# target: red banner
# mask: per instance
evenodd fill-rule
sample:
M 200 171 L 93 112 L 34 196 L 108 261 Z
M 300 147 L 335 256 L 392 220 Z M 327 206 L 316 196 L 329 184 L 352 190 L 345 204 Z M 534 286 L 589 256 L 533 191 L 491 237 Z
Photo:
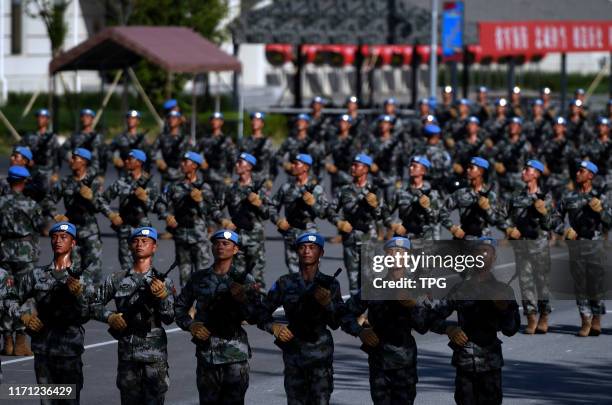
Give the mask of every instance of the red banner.
M 550 52 L 581 52 L 612 51 L 612 21 L 528 21 L 524 22 L 479 22 L 479 29 L 480 44 L 485 55 L 502 56 L 510 55 L 539 54 Z

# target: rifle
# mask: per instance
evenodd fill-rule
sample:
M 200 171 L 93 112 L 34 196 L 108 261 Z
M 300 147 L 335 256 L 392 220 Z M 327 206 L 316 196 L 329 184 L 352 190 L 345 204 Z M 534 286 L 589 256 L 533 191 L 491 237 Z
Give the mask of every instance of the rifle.
M 134 335 L 144 338 L 151 330 L 151 322 L 150 318 L 153 310 L 152 299 L 148 283 L 144 277 L 135 290 L 128 296 L 122 300 L 127 306 L 127 310 L 123 311 L 123 316 L 128 326 L 122 330 L 117 330 L 109 327 L 108 330 L 112 337 L 118 340 L 123 337 Z M 165 281 L 169 273 L 179 264 L 176 260 L 165 273 L 161 273 L 153 268 L 153 277 L 163 282 Z M 130 300 L 138 293 L 138 297 L 134 303 L 130 304 Z M 120 305 L 117 305 L 118 309 Z

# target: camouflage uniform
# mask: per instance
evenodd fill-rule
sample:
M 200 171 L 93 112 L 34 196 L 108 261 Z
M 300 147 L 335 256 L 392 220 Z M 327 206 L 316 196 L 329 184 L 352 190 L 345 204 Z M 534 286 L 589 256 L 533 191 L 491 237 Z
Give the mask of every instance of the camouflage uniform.
M 459 116 L 447 122 L 444 128 L 444 133 L 455 141 L 458 141 L 464 139 L 467 132 L 466 127 L 468 122 L 469 116 L 463 117 Z
M 428 182 L 424 182 L 422 188 L 417 188 L 409 184 L 397 192 L 393 200 L 388 203 L 388 215 L 386 226 L 391 226 L 390 216 L 396 209 L 402 225 L 406 228 L 407 232 L 406 237 L 412 239 L 440 240 L 440 229 L 438 221 L 439 204 L 443 201 L 437 190 L 433 189 Z M 420 197 L 424 195 L 430 198 L 430 208 L 424 208 L 419 202 Z
M 410 309 L 403 306 L 397 301 L 373 301 L 363 300 L 360 292 L 352 297 L 345 303 L 346 311 L 342 318 L 342 330 L 354 336 L 359 336 L 363 330 L 356 319 L 367 311 L 368 321 L 379 339 L 380 343 L 375 348 L 364 345 L 360 347 L 368 353 L 368 358 L 370 378 L 370 390 L 373 403 L 377 405 L 403 404 L 412 405 L 416 396 L 417 372 L 417 346 L 410 330 L 414 329 L 423 335 L 427 330 L 427 323 L 426 310 L 424 306 L 416 306 Z
M 103 136 L 99 133 L 94 131 L 87 133 L 80 131 L 72 133 L 71 137 L 61 146 L 64 150 L 64 155 L 67 159 L 73 151 L 78 148 L 83 148 L 89 150 L 92 156 L 91 160 L 88 167 L 93 171 L 95 175 L 104 175 L 106 166 L 105 147 L 103 140 Z
M 82 293 L 78 296 L 74 296 L 65 285 L 68 275 L 67 269 L 56 270 L 54 263 L 37 267 L 19 282 L 19 295 L 24 303 L 20 310 L 20 315 L 36 312 L 43 325 L 42 329 L 38 332 L 29 331 L 32 338 L 31 344 L 34 355 L 34 367 L 38 384 L 76 384 L 76 400 L 41 400 L 41 404 L 78 404 L 80 400 L 80 392 L 83 386 L 83 377 L 81 356 L 84 351 L 84 331 L 83 326 L 90 318 L 89 303 L 94 291 L 92 284 L 83 276 L 79 281 L 82 287 Z
M 102 245 L 99 228 L 95 214 L 99 211 L 98 196 L 101 190 L 102 184 L 92 171 L 88 171 L 82 180 L 77 180 L 71 174 L 54 184 L 48 197 L 43 203 L 45 207 L 52 216 L 57 214 L 57 205 L 62 198 L 66 209 L 65 217 L 78 228 L 76 242 L 81 265 L 89 279 L 95 284 L 101 281 L 102 264 L 101 260 L 102 252 Z M 80 193 L 81 186 L 87 186 L 92 190 L 93 196 L 91 200 L 86 200 Z
M 581 145 L 590 142 L 593 138 L 593 134 L 592 129 L 585 117 L 581 117 L 578 119 L 572 119 L 572 117 L 567 117 L 567 137 L 569 141 L 573 143 L 574 147 L 578 148 Z
M 339 283 L 332 277 L 317 271 L 312 282 L 306 284 L 300 272 L 282 276 L 275 282 L 269 291 L 264 303 L 265 313 L 258 326 L 272 334 L 272 313 L 282 305 L 294 338 L 286 343 L 276 343 L 282 348 L 284 365 L 284 384 L 288 405 L 309 404 L 328 404 L 333 388 L 333 355 L 334 347 L 333 338 L 327 327 L 338 329 L 343 305 Z M 322 307 L 312 296 L 315 285 L 321 285 L 330 290 L 332 299 L 326 307 Z
M 163 301 L 153 297 L 148 290 L 154 274 L 153 268 L 143 274 L 138 273 L 132 270 L 116 272 L 107 276 L 103 283 L 98 288 L 95 301 L 92 306 L 92 315 L 96 320 L 107 323 L 108 317 L 114 312 L 105 308 L 106 304 L 114 300 L 117 312 L 125 315 L 130 312 L 130 308 L 139 298 L 140 294 L 147 294 L 148 306 L 152 310 L 146 317 L 140 316 L 142 324 L 147 325 L 146 332 L 133 333 L 127 332 L 118 338 L 118 358 L 117 385 L 121 394 L 121 404 L 126 405 L 145 403 L 150 404 L 162 404 L 170 383 L 167 359 L 167 338 L 162 323 L 168 325 L 174 321 L 174 309 L 175 291 L 172 280 L 168 277 L 164 281 L 168 295 Z M 136 293 L 128 302 L 129 296 L 140 287 L 148 291 Z M 124 319 L 130 328 L 130 319 Z
M 276 154 L 275 162 L 283 163 L 286 155 L 290 159 L 294 156 L 301 153 L 308 154 L 313 158 L 313 164 L 311 168 L 314 175 L 320 180 L 321 169 L 324 151 L 324 145 L 315 141 L 307 135 L 303 138 L 298 138 L 296 134 L 291 134 L 281 145 Z
M 554 222 L 556 233 L 563 234 L 566 214 L 570 225 L 577 234 L 577 241 L 567 241 L 570 258 L 570 269 L 574 282 L 574 289 L 580 314 L 585 316 L 602 315 L 606 313 L 604 299 L 605 261 L 604 231 L 612 226 L 612 211 L 605 197 L 598 191 L 594 189 L 587 193 L 579 191 L 568 192 L 557 205 Z M 589 203 L 593 197 L 601 200 L 603 210 L 598 214 L 589 207 Z
M 430 168 L 427 173 L 427 179 L 431 182 L 431 186 L 441 191 L 446 190 L 448 183 L 448 179 L 451 172 L 452 160 L 450 154 L 445 149 L 442 143 L 436 144 L 426 144 L 417 150 L 416 154 L 426 156 L 432 164 L 431 170 Z
M 502 163 L 505 168 L 505 172 L 501 173 L 497 173 L 497 177 L 501 196 L 505 200 L 510 198 L 513 193 L 521 189 L 524 184 L 521 179 L 521 172 L 531 151 L 531 146 L 522 135 L 515 141 L 507 138 L 502 140 L 496 144 L 491 152 L 491 158 L 497 163 Z
M 36 132 L 25 134 L 17 145 L 29 147 L 32 152 L 33 158 L 35 165 L 31 168 L 32 180 L 38 182 L 43 186 L 42 191 L 44 195 L 49 192 L 50 186 L 50 178 L 55 173 L 59 173 L 61 162 L 61 149 L 56 135 L 50 131 L 43 134 Z M 41 201 L 37 197 L 36 201 Z
M 378 171 L 372 174 L 373 182 L 379 190 L 383 190 L 385 200 L 391 200 L 396 190 L 396 183 L 400 178 L 398 175 L 398 161 L 400 158 L 401 149 L 399 148 L 400 136 L 393 134 L 387 139 L 383 139 L 376 133 L 366 147 L 366 153 L 372 157 L 374 162 L 378 167 Z
M 490 235 L 490 231 L 489 226 L 497 226 L 499 223 L 499 215 L 497 211 L 497 195 L 485 184 L 479 194 L 470 187 L 461 188 L 450 195 L 446 201 L 445 207 L 440 210 L 440 223 L 449 230 L 453 224 L 450 215 L 455 208 L 459 211 L 460 225 L 465 234 L 465 239 L 475 239 L 481 236 L 485 236 Z M 478 205 L 478 201 L 481 196 L 489 199 L 490 209 L 484 210 Z
M 476 156 L 487 155 L 486 151 L 487 149 L 484 144 L 485 134 L 483 130 L 479 130 L 478 136 L 475 142 L 473 142 L 467 138 L 459 140 L 456 144 L 453 153 L 453 163 L 461 165 L 463 170 L 460 174 L 453 169 L 452 179 L 449 188 L 449 194 L 457 190 L 457 189 L 468 185 L 465 176 L 465 172 L 470 163 L 472 157 Z
M 350 172 L 352 163 L 355 156 L 361 148 L 358 141 L 350 135 L 343 137 L 336 136 L 326 143 L 325 155 L 331 155 L 332 163 L 336 166 L 337 170 L 336 173 L 330 173 L 332 194 L 335 194 L 340 187 L 351 183 L 352 179 Z
M 494 117 L 487 121 L 483 123 L 483 128 L 488 135 L 493 141 L 495 143 L 500 140 L 504 138 L 504 136 L 507 132 L 506 128 L 507 126 L 507 120 L 506 116 L 497 116 L 499 117 Z
M 184 176 L 179 167 L 185 153 L 190 149 L 189 136 L 181 131 L 178 135 L 173 135 L 167 131 L 160 134 L 151 147 L 152 154 L 155 161 L 162 160 L 166 163 L 167 169 L 161 172 L 161 189 L 163 190 L 166 186 L 179 180 Z
M 590 160 L 592 162 L 599 168 L 599 175 L 593 179 L 593 185 L 599 189 L 605 190 L 608 201 L 612 198 L 612 141 L 609 137 L 605 142 L 599 137 L 592 142 L 585 144 L 580 147 L 579 154 L 582 159 Z
M 204 173 L 204 179 L 211 187 L 214 194 L 215 198 L 220 199 L 228 186 L 231 182 L 231 176 L 236 154 L 236 147 L 231 137 L 223 134 L 217 135 L 210 134 L 203 137 L 196 146 L 196 150 L 203 155 L 208 166 Z
M 303 185 L 298 185 L 294 179 L 283 184 L 271 198 L 270 209 L 270 219 L 275 224 L 283 217 L 279 214 L 283 206 L 285 208 L 284 217 L 289 222 L 290 228 L 286 231 L 279 230 L 283 237 L 285 249 L 285 262 L 290 273 L 298 273 L 298 259 L 297 254 L 294 248 L 294 242 L 299 235 L 307 231 L 312 232 L 316 232 L 317 228 L 315 221 L 316 218 L 324 218 L 328 207 L 328 202 L 322 186 L 310 181 Z M 303 199 L 304 192 L 309 192 L 315 197 L 315 203 L 311 206 L 307 205 Z
M 552 132 L 552 128 L 549 121 L 545 117 L 541 117 L 543 118 L 525 121 L 523 126 L 524 132 L 526 136 L 527 141 L 533 146 L 534 151 L 538 151 L 541 145 L 551 137 Z
M 13 276 L 6 270 L 0 267 L 0 330 L 3 331 L 7 330 L 10 331 L 12 327 L 11 325 L 14 317 L 16 316 L 16 311 L 19 305 L 18 291 Z M 1 365 L 0 368 L 0 385 L 3 379 Z
M 112 229 L 117 233 L 119 246 L 118 253 L 119 262 L 123 270 L 127 270 L 131 268 L 133 263 L 128 241 L 134 229 L 140 227 L 148 227 L 152 226 L 150 220 L 147 216 L 153 209 L 159 193 L 159 187 L 150 174 L 143 172 L 140 178 L 136 180 L 129 174 L 124 175 L 115 181 L 105 192 L 100 195 L 99 200 L 100 209 L 107 217 L 112 211 L 110 207 L 111 202 L 115 199 L 119 200 L 119 213 L 124 223 L 118 227 L 111 225 Z M 134 193 L 139 186 L 147 192 L 148 197 L 146 202 L 141 201 Z
M 202 271 L 192 274 L 176 300 L 176 324 L 184 330 L 189 331 L 193 322 L 202 322 L 211 333 L 210 338 L 204 341 L 195 338 L 191 339 L 196 346 L 197 370 L 197 382 L 200 404 L 242 404 L 249 384 L 249 369 L 248 360 L 252 355 L 246 331 L 241 327 L 242 320 L 246 320 L 250 323 L 256 323 L 261 310 L 258 297 L 252 295 L 254 291 L 247 293 L 247 300 L 243 304 L 233 298 L 229 290 L 231 284 L 236 283 L 253 287 L 254 279 L 250 274 L 238 271 L 233 266 L 226 275 L 218 275 L 214 273 L 212 266 Z M 188 313 L 194 303 L 196 312 L 193 320 Z
M 114 138 L 109 146 L 109 154 L 111 158 L 117 157 L 124 161 L 129 157 L 129 154 L 132 149 L 137 149 L 145 151 L 148 159 L 147 162 L 143 163 L 143 167 L 149 167 L 151 157 L 149 152 L 148 154 L 149 145 L 147 142 L 145 133 L 139 131 L 135 136 L 126 131 L 121 133 Z M 119 168 L 117 169 L 119 176 L 127 174 L 124 168 Z
M 542 144 L 539 153 L 539 157 L 546 165 L 550 173 L 545 179 L 545 190 L 551 192 L 554 200 L 559 201 L 567 189 L 568 183 L 570 179 L 569 172 L 569 168 L 573 163 L 575 156 L 575 151 L 564 137 L 563 139 L 551 139 Z
M 202 176 L 198 173 L 196 182 L 191 184 L 186 181 L 177 181 L 168 185 L 156 204 L 156 209 L 161 219 L 165 219 L 169 215 L 174 215 L 178 224 L 176 228 L 171 229 L 175 243 L 175 253 L 179 268 L 181 286 L 184 286 L 191 273 L 207 267 L 211 261 L 210 243 L 207 230 L 207 220 L 218 208 L 211 189 L 209 185 L 203 182 Z M 203 200 L 198 203 L 189 195 L 195 188 L 202 191 Z
M 255 138 L 251 136 L 240 138 L 238 145 L 237 153 L 245 152 L 251 154 L 257 159 L 257 163 L 253 169 L 253 173 L 257 179 L 274 181 L 278 173 L 275 156 L 276 154 L 272 141 L 267 136 L 263 136 Z

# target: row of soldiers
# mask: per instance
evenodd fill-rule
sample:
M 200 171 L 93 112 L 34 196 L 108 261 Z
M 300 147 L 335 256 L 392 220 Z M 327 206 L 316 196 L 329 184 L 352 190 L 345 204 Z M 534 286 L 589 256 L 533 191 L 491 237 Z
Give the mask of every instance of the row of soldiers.
M 371 301 L 357 294 L 344 303 L 336 276 L 325 275 L 319 267 L 325 243 L 320 233 L 308 232 L 298 236 L 294 244 L 299 272 L 281 276 L 265 295 L 260 292 L 260 286 L 250 274 L 236 270 L 234 259 L 240 248 L 240 236 L 232 230 L 222 229 L 212 235 L 214 262 L 206 269 L 192 273 L 179 295 L 168 275 L 174 266 L 162 273 L 152 265 L 159 235 L 154 227 L 139 227 L 128 238 L 133 261 L 130 269 L 112 273 L 97 287 L 89 282 L 73 259 L 79 230 L 70 222 L 57 222 L 50 229 L 53 258 L 50 264 L 36 267 L 15 286 L 2 283 L 1 292 L 8 315 L 21 318 L 32 338 L 36 376 L 38 384 L 76 384 L 75 399 L 61 402 L 79 404 L 83 384 L 84 325 L 91 319 L 107 323 L 112 336 L 118 340 L 117 384 L 123 404 L 162 404 L 170 383 L 168 369 L 167 338 L 163 325 L 175 321 L 180 328 L 191 333 L 196 348 L 197 368 L 196 373 L 200 404 L 242 404 L 248 387 L 251 351 L 243 322 L 254 324 L 273 335 L 283 354 L 285 390 L 288 404 L 328 404 L 333 390 L 333 339 L 330 331 L 339 328 L 361 340 L 363 349 L 368 354 L 371 394 L 374 404 L 414 404 L 417 383 L 416 346 L 411 330 L 424 334 L 429 330 L 448 335 L 456 369 L 455 398 L 458 404 L 502 404 L 501 371 L 503 360 L 497 331 L 512 337 L 520 327 L 518 306 L 511 288 L 496 280 L 490 271 L 495 259 L 495 240 L 483 236 L 470 249 L 489 258 L 483 269 L 457 284 L 444 300 L 431 300 L 426 297 L 410 298 L 406 291 L 398 291 L 395 301 Z M 465 300 L 459 298 L 465 291 L 478 287 L 497 290 L 495 300 Z M 395 236 L 385 243 L 385 252 L 390 255 L 411 251 L 410 239 Z M 407 268 L 393 267 L 384 277 L 388 280 L 398 280 L 407 275 Z M 287 323 L 274 319 L 275 310 L 282 305 Z M 456 310 L 459 323 L 445 320 Z M 0 280 L 10 279 L 10 274 L 1 269 Z M 112 301 L 116 304 L 114 312 L 105 306 Z M 369 319 L 364 322 L 361 318 L 366 311 Z M 42 399 L 43 404 L 60 402 Z

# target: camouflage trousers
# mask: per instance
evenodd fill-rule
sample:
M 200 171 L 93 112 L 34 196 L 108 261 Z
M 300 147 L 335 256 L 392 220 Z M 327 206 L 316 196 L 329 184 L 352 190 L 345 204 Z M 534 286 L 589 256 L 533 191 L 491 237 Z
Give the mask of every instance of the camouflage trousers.
M 168 365 L 166 361 L 152 362 L 151 363 L 121 360 L 119 359 L 116 385 L 120 391 L 121 401 L 121 405 L 135 405 L 139 404 L 148 405 L 164 405 L 165 396 L 170 384 L 170 380 L 168 372 Z
M 537 314 L 535 313 L 548 314 L 551 312 L 550 299 L 550 285 L 549 278 L 551 269 L 550 258 L 550 254 L 547 240 L 539 241 L 523 241 L 511 242 L 517 244 L 514 248 L 524 315 Z
M 576 297 L 576 301 L 580 314 L 588 316 L 597 315 L 606 315 L 606 309 L 604 301 L 605 287 L 605 270 L 604 261 L 606 256 L 605 251 L 605 241 L 601 240 L 580 240 L 567 242 L 570 260 L 570 270 L 574 283 L 574 292 Z
M 285 256 L 285 262 L 289 273 L 299 273 L 299 262 L 297 252 L 294 245 L 297 237 L 303 233 L 308 232 L 318 232 L 315 223 L 309 223 L 305 229 L 294 228 L 292 227 L 282 233 L 283 238 L 284 242 Z
M 502 388 L 502 382 L 501 369 L 497 369 L 484 372 L 470 372 L 457 369 L 455 381 L 455 392 L 454 397 L 457 405 L 497 405 L 502 404 L 503 397 Z
M 397 369 L 391 369 L 387 370 L 374 366 L 370 363 L 369 372 L 369 376 L 371 396 L 372 400 L 375 405 L 393 405 L 398 404 L 409 405 L 413 405 L 416 395 L 416 384 L 418 379 L 415 367 L 405 367 Z
M 333 368 L 331 363 L 326 363 L 319 365 L 312 365 L 307 367 L 285 364 L 284 373 L 284 384 L 288 405 L 324 405 L 329 404 L 330 398 L 334 388 L 333 381 Z
M 79 404 L 80 400 L 80 392 L 83 387 L 83 374 L 82 370 L 83 364 L 80 356 L 50 356 L 34 354 L 34 365 L 37 384 L 76 384 L 76 399 L 41 399 L 41 405 Z
M 211 251 L 210 242 L 206 241 L 202 241 L 197 243 L 187 243 L 179 241 L 175 239 L 175 253 L 180 275 L 180 284 L 182 288 L 185 285 L 192 273 L 208 267 L 211 262 Z
M 244 404 L 244 399 L 249 383 L 249 365 L 247 361 L 215 365 L 211 365 L 198 358 L 196 376 L 199 395 L 199 401 L 200 405 L 207 404 L 215 405 L 219 404 L 235 405 Z
M 372 228 L 367 232 L 355 230 L 347 234 L 343 233 L 342 237 L 343 243 L 343 261 L 347 272 L 350 294 L 353 295 L 357 293 L 360 288 L 361 280 L 361 264 L 362 247 L 365 245 L 376 243 L 376 230 Z
M 246 271 L 254 276 L 256 282 L 260 283 L 262 288 L 265 287 L 264 272 L 266 263 L 265 258 L 265 238 L 263 226 L 254 228 L 252 231 L 242 230 L 236 230 L 239 234 L 241 242 L 240 250 L 234 260 L 234 265 L 238 271 Z
M 9 315 L 8 301 L 2 301 L 2 305 L 4 309 L 0 318 L 0 330 L 5 334 L 11 334 L 16 331 L 23 332 L 25 328 L 20 319 L 13 317 Z M 29 273 L 33 271 L 35 264 L 34 262 L 12 262 L 9 261 L 1 263 L 3 267 L 12 274 L 15 285 L 18 286 L 23 278 Z M 21 297 L 19 297 L 20 301 Z
M 96 285 L 100 283 L 102 279 L 102 262 L 101 258 L 102 254 L 102 243 L 99 234 L 92 234 L 86 237 L 80 237 L 77 232 L 77 251 L 80 257 L 80 261 L 84 270 L 84 274 Z

